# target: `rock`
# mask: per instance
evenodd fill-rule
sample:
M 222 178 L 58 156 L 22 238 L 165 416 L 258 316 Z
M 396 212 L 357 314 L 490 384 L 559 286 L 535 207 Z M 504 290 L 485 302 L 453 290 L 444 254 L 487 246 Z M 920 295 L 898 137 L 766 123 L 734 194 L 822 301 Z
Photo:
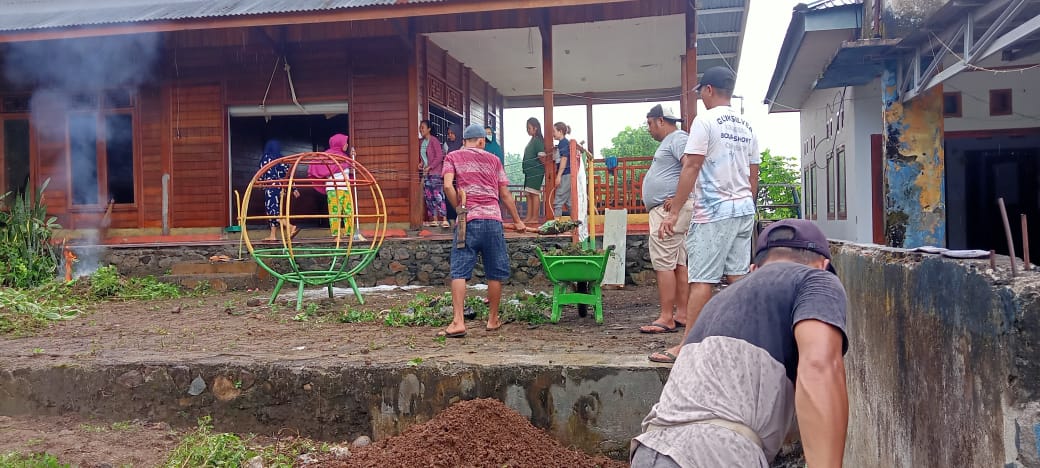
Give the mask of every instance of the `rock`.
M 245 462 L 242 466 L 242 468 L 264 468 L 263 457 L 258 455 Z
M 244 371 L 240 371 L 239 376 L 240 388 L 243 390 L 248 390 L 254 385 L 255 381 L 255 376 L 251 372 L 243 370 Z
M 399 273 L 407 270 L 408 268 L 407 266 L 397 261 L 393 261 L 388 265 L 389 270 L 394 273 Z
M 229 401 L 235 399 L 241 394 L 241 390 L 235 386 L 234 382 L 226 376 L 217 376 L 213 381 L 212 388 L 212 392 L 219 401 Z
M 189 384 L 191 372 L 189 366 L 175 366 L 170 369 L 169 374 L 173 381 L 176 387 L 183 387 Z
M 191 383 L 188 390 L 188 394 L 193 396 L 197 396 L 203 393 L 206 388 L 206 384 L 204 379 L 200 376 L 194 379 Z
M 252 298 L 254 299 L 249 299 L 246 304 L 249 307 L 257 307 L 262 305 L 263 304 L 263 300 L 258 298 Z
M 172 315 L 173 314 L 177 314 L 181 313 L 181 309 L 182 310 L 180 306 L 178 306 L 171 310 Z
M 361 435 L 354 440 L 350 445 L 356 448 L 364 447 L 370 445 L 372 441 L 367 435 Z
M 133 370 L 125 372 L 116 379 L 117 383 L 127 388 L 136 388 L 144 383 L 144 377 L 140 371 L 136 370 Z
M 333 446 L 328 452 L 337 460 L 343 460 L 349 458 L 351 455 L 349 448 L 345 446 Z
M 314 388 L 313 387 L 311 383 L 306 383 L 308 384 L 304 384 L 302 388 L 306 391 L 310 391 Z
M 298 456 L 295 461 L 295 465 L 307 465 L 315 463 L 318 461 L 315 456 L 309 453 L 305 453 Z

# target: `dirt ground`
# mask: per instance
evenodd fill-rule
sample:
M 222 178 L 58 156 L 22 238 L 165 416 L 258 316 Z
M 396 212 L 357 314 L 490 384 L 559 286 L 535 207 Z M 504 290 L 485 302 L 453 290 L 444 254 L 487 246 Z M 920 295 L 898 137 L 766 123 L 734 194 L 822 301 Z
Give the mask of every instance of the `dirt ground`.
M 143 361 L 153 358 L 167 359 L 224 356 L 230 361 L 276 361 L 286 359 L 320 365 L 321 361 L 400 362 L 416 358 L 452 360 L 457 356 L 474 353 L 507 353 L 511 354 L 601 352 L 645 355 L 678 341 L 679 333 L 649 335 L 638 333 L 638 327 L 656 318 L 658 301 L 655 287 L 630 288 L 604 291 L 604 323 L 598 326 L 591 316 L 580 318 L 575 307 L 566 307 L 559 323 L 533 326 L 522 323 L 508 323 L 495 332 L 486 332 L 482 321 L 467 321 L 468 336 L 443 343 L 433 339 L 440 329 L 429 327 L 390 327 L 382 323 L 339 323 L 333 318 L 341 312 L 354 309 L 378 311 L 409 302 L 417 293 L 442 293 L 447 289 L 431 287 L 404 291 L 368 292 L 363 306 L 344 294 L 334 299 L 305 298 L 305 304 L 316 303 L 319 309 L 305 321 L 292 320 L 299 312 L 281 296 L 274 306 L 267 306 L 268 291 L 221 293 L 163 301 L 105 303 L 70 321 L 58 323 L 31 337 L 0 340 L 0 357 L 15 367 L 49 366 L 61 363 L 102 364 Z M 469 295 L 486 296 L 486 291 L 470 290 Z M 507 287 L 504 297 L 522 290 Z
M 363 306 L 345 294 L 333 299 L 304 299 L 319 306 L 306 321 L 293 321 L 298 312 L 282 298 L 273 306 L 267 306 L 269 291 L 231 292 L 161 301 L 104 303 L 89 310 L 74 320 L 58 323 L 31 337 L 0 339 L 0 359 L 10 368 L 50 366 L 66 363 L 97 364 L 218 357 L 230 361 L 291 361 L 316 365 L 326 362 L 402 362 L 414 359 L 452 361 L 472 354 L 599 353 L 645 355 L 678 341 L 679 333 L 651 335 L 638 333 L 637 327 L 656 318 L 658 301 L 655 287 L 630 288 L 604 291 L 604 325 L 596 324 L 591 315 L 582 319 L 573 306 L 565 309 L 560 323 L 531 326 L 524 323 L 508 323 L 496 332 L 485 332 L 483 322 L 467 321 L 468 337 L 440 342 L 434 338 L 439 329 L 430 327 L 390 327 L 382 323 L 341 323 L 331 319 L 344 310 L 358 309 L 378 311 L 409 302 L 417 293 L 443 293 L 446 288 L 426 288 L 404 291 L 368 292 Z M 50 452 L 63 462 L 85 467 L 156 466 L 177 444 L 183 434 L 161 422 L 103 423 L 72 417 L 0 417 L 0 452 Z M 506 287 L 505 297 L 521 291 L 519 287 Z M 468 294 L 486 296 L 486 291 L 472 290 Z

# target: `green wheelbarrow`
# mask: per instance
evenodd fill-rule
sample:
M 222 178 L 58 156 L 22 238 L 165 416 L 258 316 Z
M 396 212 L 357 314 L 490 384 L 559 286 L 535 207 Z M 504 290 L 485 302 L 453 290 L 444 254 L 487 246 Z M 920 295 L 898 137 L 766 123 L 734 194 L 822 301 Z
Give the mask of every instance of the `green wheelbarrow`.
M 551 321 L 556 324 L 561 316 L 561 305 L 578 304 L 579 315 L 583 317 L 587 315 L 587 310 L 590 305 L 594 307 L 595 320 L 598 324 L 603 324 L 603 311 L 601 282 L 604 276 L 608 259 L 615 246 L 611 245 L 607 247 L 602 254 L 576 256 L 572 255 L 561 256 L 547 255 L 540 249 L 536 247 L 537 253 L 548 278 L 553 284 L 552 310 Z M 570 283 L 574 283 L 574 292 L 569 289 Z

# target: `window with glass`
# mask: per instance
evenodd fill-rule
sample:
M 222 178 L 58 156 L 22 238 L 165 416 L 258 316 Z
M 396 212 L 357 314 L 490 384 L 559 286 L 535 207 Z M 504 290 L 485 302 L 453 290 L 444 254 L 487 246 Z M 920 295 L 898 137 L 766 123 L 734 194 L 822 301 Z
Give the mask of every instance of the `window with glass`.
M 135 204 L 135 170 L 133 134 L 132 96 L 124 92 L 110 92 L 101 97 L 101 109 L 72 112 L 68 118 L 69 161 L 71 173 L 71 200 L 73 205 Z

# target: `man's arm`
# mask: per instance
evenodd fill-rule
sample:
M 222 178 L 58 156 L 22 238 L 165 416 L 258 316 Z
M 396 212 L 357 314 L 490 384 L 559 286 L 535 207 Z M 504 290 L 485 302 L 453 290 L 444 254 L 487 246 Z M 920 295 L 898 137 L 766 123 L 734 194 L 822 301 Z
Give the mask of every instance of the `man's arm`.
M 526 232 L 526 225 L 522 222 L 517 209 L 514 198 L 507 185 L 499 185 L 499 191 L 500 199 L 505 205 L 510 215 L 514 221 L 515 230 L 522 232 Z
M 456 190 L 454 186 L 454 172 L 443 173 L 444 190 L 446 198 L 451 205 L 456 208 L 458 207 L 458 195 Z
M 798 322 L 793 328 L 799 355 L 795 391 L 795 408 L 807 465 L 814 468 L 842 467 L 848 420 L 848 403 L 844 363 L 842 355 L 843 335 L 838 328 L 818 320 L 809 319 Z
M 705 160 L 705 156 L 697 154 L 684 154 L 682 162 L 683 163 L 675 196 L 672 198 L 669 210 L 659 229 L 659 235 L 663 238 L 674 234 L 674 228 L 678 218 L 678 214 L 688 199 L 689 195 L 692 191 Z
M 750 164 L 750 184 L 752 193 L 752 197 L 753 201 L 757 204 L 757 200 L 759 183 L 759 176 L 760 168 L 759 164 Z

